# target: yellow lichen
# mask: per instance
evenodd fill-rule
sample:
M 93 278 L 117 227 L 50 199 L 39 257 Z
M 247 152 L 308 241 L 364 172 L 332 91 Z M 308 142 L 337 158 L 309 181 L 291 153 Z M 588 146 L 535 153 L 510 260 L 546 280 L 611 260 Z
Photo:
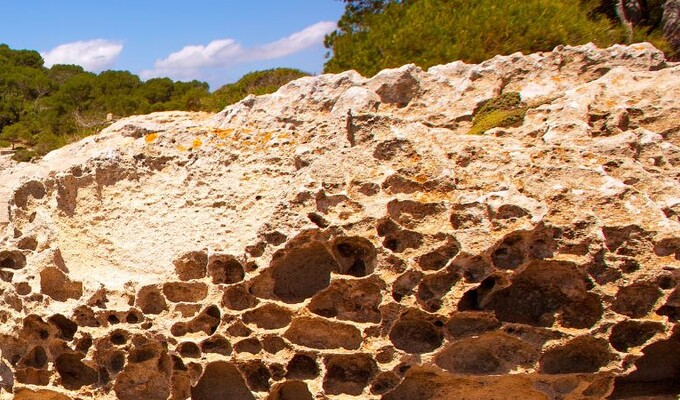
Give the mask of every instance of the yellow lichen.
M 199 138 L 197 138 L 193 140 L 192 145 L 191 147 L 195 149 L 201 147 L 203 143 Z
M 158 133 L 157 133 L 146 134 L 145 139 L 146 143 L 151 143 L 155 141 L 158 137 Z

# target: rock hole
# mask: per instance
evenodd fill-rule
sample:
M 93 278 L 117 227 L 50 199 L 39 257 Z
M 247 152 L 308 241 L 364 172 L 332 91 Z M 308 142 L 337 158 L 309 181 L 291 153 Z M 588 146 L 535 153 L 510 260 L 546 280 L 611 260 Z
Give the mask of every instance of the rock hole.
M 291 342 L 306 347 L 318 349 L 329 349 L 344 348 L 348 350 L 355 350 L 359 348 L 362 342 L 361 332 L 355 326 L 314 318 L 304 317 L 295 319 L 283 336 Z
M 125 365 L 125 353 L 120 351 L 112 354 L 109 361 L 110 370 L 114 373 L 118 373 L 118 372 L 122 371 Z
M 641 318 L 645 316 L 651 311 L 659 297 L 661 296 L 661 292 L 657 286 L 648 282 L 640 282 L 619 289 L 611 308 L 618 313 L 634 318 Z
M 19 361 L 19 365 L 31 368 L 41 369 L 47 366 L 48 360 L 47 354 L 45 350 L 42 346 L 35 346 Z
M 212 280 L 213 284 L 232 284 L 237 283 L 243 280 L 245 275 L 244 267 L 235 257 L 228 255 L 213 255 L 209 258 L 208 265 L 208 273 Z
M 44 268 L 40 273 L 40 279 L 41 293 L 45 294 L 57 301 L 65 301 L 69 299 L 78 299 L 82 296 L 83 290 L 81 282 L 77 282 L 71 281 L 60 269 L 53 267 Z
M 284 339 L 278 336 L 274 335 L 269 335 L 262 338 L 262 345 L 264 350 L 268 353 L 272 354 L 276 354 L 281 351 L 289 348 L 289 346 Z
M 290 324 L 292 317 L 290 311 L 282 307 L 272 304 L 266 304 L 254 310 L 246 312 L 241 316 L 244 323 L 256 325 L 258 328 L 270 330 L 282 328 L 287 326 Z
M 657 315 L 664 315 L 668 317 L 672 321 L 676 321 L 680 320 L 680 286 L 669 295 L 669 296 L 665 304 L 656 311 Z
M 314 296 L 307 308 L 315 314 L 330 318 L 336 317 L 341 320 L 349 320 L 357 322 L 367 322 L 378 323 L 381 319 L 381 314 L 378 306 L 382 303 L 381 286 L 378 280 L 369 278 L 368 280 L 354 281 L 336 281 L 332 283 L 330 287 Z
M 154 285 L 148 285 L 150 286 L 145 286 L 140 289 L 137 294 L 136 305 L 141 309 L 144 314 L 159 314 L 168 309 L 165 298 L 158 287 Z
M 78 390 L 84 386 L 89 386 L 98 382 L 98 374 L 96 370 L 84 364 L 81 360 L 82 356 L 66 353 L 59 356 L 55 361 L 55 366 L 57 371 L 61 378 L 61 385 L 68 390 Z
M 200 347 L 203 353 L 212 353 L 227 356 L 231 354 L 232 348 L 230 342 L 224 337 L 220 335 L 214 335 L 206 339 L 201 342 Z
M 399 302 L 406 296 L 412 295 L 414 292 L 413 290 L 418 284 L 424 275 L 422 272 L 413 270 L 411 270 L 404 273 L 396 279 L 392 286 L 392 296 L 395 301 Z
M 268 399 L 269 400 L 314 400 L 314 397 L 305 383 L 300 381 L 286 381 L 274 387 Z
M 377 371 L 377 366 L 375 362 L 369 355 L 361 354 L 354 354 L 352 355 L 337 355 L 328 357 L 325 363 L 327 372 L 324 377 L 323 384 L 323 388 L 326 394 L 336 395 L 345 394 L 356 396 L 361 395 L 364 390 Z
M 371 274 L 375 268 L 377 252 L 371 242 L 364 238 L 358 237 L 342 237 L 336 239 L 333 245 L 334 253 L 339 263 L 338 273 L 358 277 L 362 277 Z
M 611 331 L 609 338 L 612 347 L 621 352 L 628 352 L 629 348 L 642 345 L 658 333 L 663 331 L 663 324 L 657 322 L 645 321 L 622 321 L 614 326 Z
M 189 358 L 200 358 L 202 353 L 201 350 L 197 344 L 193 342 L 182 342 L 176 347 L 177 351 L 182 357 Z
M 234 349 L 236 353 L 244 353 L 257 354 L 262 351 L 262 346 L 259 340 L 255 338 L 249 338 L 240 341 L 234 344 Z
M 626 376 L 615 378 L 614 390 L 610 398 L 615 399 L 640 398 L 663 398 L 677 396 L 680 392 L 680 335 L 676 334 L 670 338 L 648 345 L 642 351 L 644 355 L 635 362 L 635 370 Z
M 245 378 L 247 384 L 251 391 L 260 392 L 269 392 L 271 388 L 269 381 L 271 378 L 271 374 L 267 367 L 260 361 L 252 361 L 239 366 L 240 369 Z
M 371 393 L 377 395 L 381 395 L 386 393 L 393 389 L 398 385 L 401 380 L 400 377 L 393 372 L 389 371 L 379 374 L 372 383 L 371 388 Z
M 122 330 L 117 330 L 113 332 L 112 332 L 110 336 L 110 341 L 115 345 L 122 345 L 126 344 L 128 340 L 128 333 Z
M 504 239 L 500 245 L 494 250 L 491 256 L 492 262 L 495 267 L 499 269 L 507 269 L 514 270 L 524 263 L 524 251 L 523 247 L 524 243 L 522 236 L 515 236 Z
M 287 366 L 286 379 L 301 379 L 299 380 L 315 379 L 319 374 L 319 367 L 313 355 L 301 354 L 295 354 L 289 362 Z
M 442 346 L 443 336 L 442 328 L 438 327 L 434 324 L 434 318 L 419 310 L 409 310 L 400 317 L 398 321 L 394 324 L 389 334 L 390 341 L 394 344 L 395 347 L 408 353 L 416 354 L 421 353 L 429 353 Z
M 595 373 L 609 362 L 612 356 L 609 352 L 607 342 L 603 339 L 586 336 L 577 338 L 563 345 L 558 346 L 545 351 L 540 360 L 540 371 L 547 374 Z
M 176 273 L 180 280 L 185 281 L 196 279 L 201 279 L 205 277 L 208 258 L 205 251 L 192 251 L 181 254 L 173 260 L 173 265 L 174 263 Z
M 209 336 L 215 333 L 221 321 L 221 313 L 219 309 L 216 305 L 210 305 L 205 309 L 196 317 L 186 324 L 187 333 L 192 333 L 203 332 Z
M 255 307 L 259 303 L 258 299 L 251 295 L 244 285 L 235 285 L 237 286 L 232 286 L 225 289 L 222 299 L 222 305 L 230 310 L 240 311 Z
M 201 282 L 170 282 L 163 285 L 163 293 L 168 300 L 172 302 L 199 302 L 207 297 L 208 291 L 207 285 Z
M 494 316 L 493 313 L 469 311 L 467 312 L 460 312 L 453 314 L 446 324 L 446 331 L 451 338 L 456 339 L 460 339 L 469 336 L 477 335 L 500 328 L 501 324 Z
M 224 399 L 255 400 L 242 375 L 232 364 L 222 361 L 211 362 L 207 365 L 203 374 L 197 384 L 191 388 L 191 396 L 192 400 L 219 400 Z
M 26 259 L 23 253 L 17 250 L 12 251 L 4 250 L 0 252 L 0 269 L 9 269 L 18 270 L 24 268 L 26 265 Z
M 77 332 L 78 326 L 77 324 L 64 316 L 60 314 L 56 314 L 48 318 L 48 322 L 57 328 L 59 332 L 59 337 L 68 341 L 73 339 L 76 332 Z
M 286 303 L 299 303 L 312 296 L 329 285 L 331 271 L 338 269 L 338 265 L 332 256 L 321 243 L 313 242 L 305 245 L 278 252 L 274 255 L 271 265 L 274 280 L 273 291 L 276 296 Z

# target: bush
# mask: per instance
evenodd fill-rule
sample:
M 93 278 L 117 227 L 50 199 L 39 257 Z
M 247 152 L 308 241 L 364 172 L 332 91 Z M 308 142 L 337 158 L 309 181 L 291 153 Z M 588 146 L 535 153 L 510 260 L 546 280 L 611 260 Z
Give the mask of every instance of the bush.
M 327 36 L 325 45 L 333 52 L 325 65 L 326 72 L 339 72 L 349 69 L 354 69 L 366 76 L 370 76 L 385 68 L 397 67 L 409 63 L 414 63 L 424 68 L 457 60 L 473 63 L 478 63 L 499 54 L 508 54 L 519 51 L 525 52 L 548 51 L 561 44 L 577 45 L 592 42 L 602 47 L 626 41 L 625 31 L 601 14 L 589 13 L 589 8 L 574 0 L 405 0 L 389 2 L 377 12 L 369 12 L 340 25 L 340 29 Z

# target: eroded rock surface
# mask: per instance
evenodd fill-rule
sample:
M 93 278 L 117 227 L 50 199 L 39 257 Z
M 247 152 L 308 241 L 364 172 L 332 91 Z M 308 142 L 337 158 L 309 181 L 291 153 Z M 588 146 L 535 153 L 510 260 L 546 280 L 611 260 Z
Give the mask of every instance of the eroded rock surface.
M 680 65 L 666 62 L 661 53 L 647 44 L 600 49 L 588 46 L 558 48 L 549 53 L 498 57 L 476 66 L 457 62 L 423 71 L 413 66 L 384 71 L 369 80 L 353 72 L 304 78 L 290 83 L 270 96 L 250 97 L 218 114 L 164 113 L 127 118 L 99 134 L 49 154 L 37 164 L 6 165 L 0 173 L 0 322 L 0 390 L 7 399 L 312 399 L 319 398 L 452 399 L 529 399 L 676 398 L 680 389 Z M 474 113 L 485 100 L 516 91 L 529 108 L 521 124 L 468 136 Z

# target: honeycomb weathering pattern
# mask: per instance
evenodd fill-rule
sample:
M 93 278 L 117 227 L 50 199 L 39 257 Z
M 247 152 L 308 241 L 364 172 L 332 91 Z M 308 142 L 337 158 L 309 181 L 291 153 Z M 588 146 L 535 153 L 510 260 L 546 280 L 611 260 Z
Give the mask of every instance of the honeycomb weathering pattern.
M 215 115 L 173 112 L 133 117 L 118 121 L 102 133 L 56 151 L 35 164 L 0 164 L 0 297 L 0 398 L 51 400 L 80 399 L 453 399 L 527 399 L 676 398 L 680 391 L 680 102 L 680 69 L 647 43 L 599 49 L 593 46 L 560 47 L 549 53 L 501 56 L 475 66 L 457 62 L 423 71 L 413 65 L 384 71 L 369 79 L 352 72 L 299 79 L 270 95 L 248 98 Z M 467 135 L 475 109 L 485 100 L 513 90 L 531 107 L 520 127 L 495 128 L 479 136 Z

